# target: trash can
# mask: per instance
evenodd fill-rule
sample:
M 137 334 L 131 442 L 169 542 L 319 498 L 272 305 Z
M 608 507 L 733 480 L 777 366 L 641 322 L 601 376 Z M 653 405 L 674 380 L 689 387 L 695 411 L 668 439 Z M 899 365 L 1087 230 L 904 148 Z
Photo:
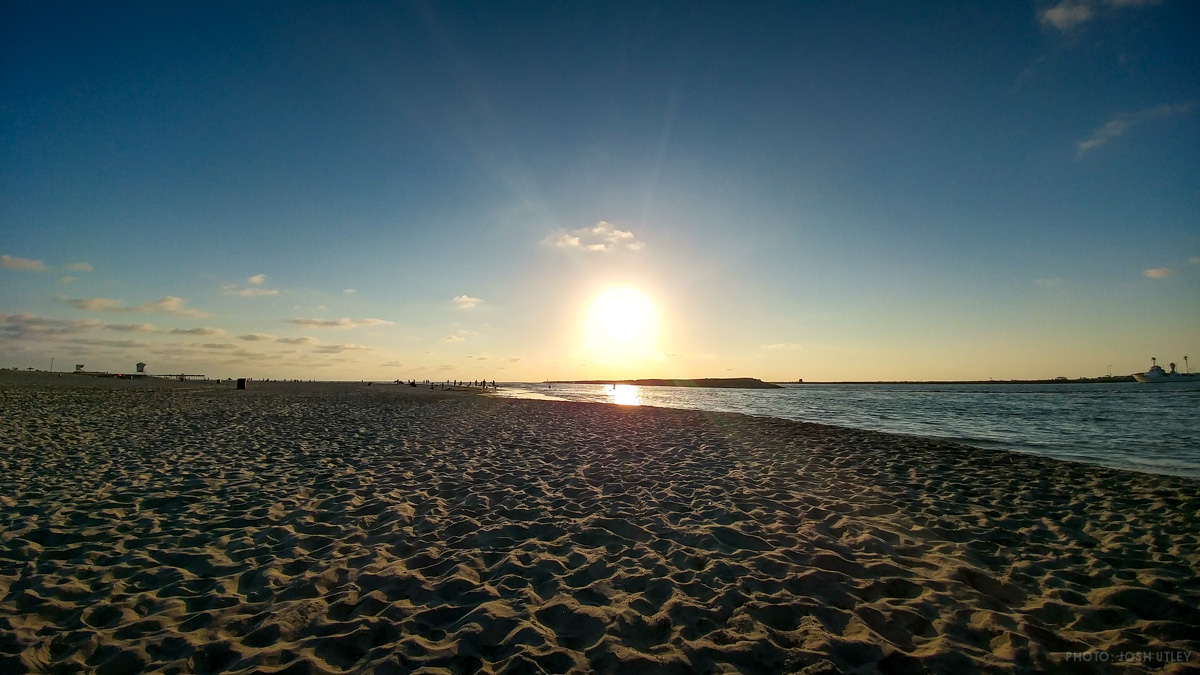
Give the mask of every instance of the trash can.
M 246 388 L 247 378 L 238 378 L 236 388 L 239 390 L 245 390 Z

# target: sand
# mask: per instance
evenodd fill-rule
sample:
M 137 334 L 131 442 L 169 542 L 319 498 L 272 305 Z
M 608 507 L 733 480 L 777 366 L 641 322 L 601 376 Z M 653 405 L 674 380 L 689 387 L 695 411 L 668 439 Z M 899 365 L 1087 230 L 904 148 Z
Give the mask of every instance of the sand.
M 183 384 L 4 376 L 0 381 L 0 672 L 560 673 L 1001 672 L 1200 672 L 1200 483 L 1184 478 L 1139 474 L 907 437 L 728 414 L 495 398 L 398 387 L 344 385 Z

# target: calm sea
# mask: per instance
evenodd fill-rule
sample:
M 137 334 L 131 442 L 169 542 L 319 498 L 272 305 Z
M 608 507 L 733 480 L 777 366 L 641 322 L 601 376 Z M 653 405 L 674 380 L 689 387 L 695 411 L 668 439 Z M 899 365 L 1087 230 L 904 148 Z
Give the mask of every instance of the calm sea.
M 508 396 L 734 412 L 888 432 L 947 439 L 986 449 L 1022 452 L 1147 472 L 1200 477 L 1200 383 L 1047 384 L 1043 385 L 982 384 L 871 384 L 853 385 L 819 384 L 787 385 L 780 389 L 753 390 L 587 385 L 514 383 L 503 386 L 499 393 Z

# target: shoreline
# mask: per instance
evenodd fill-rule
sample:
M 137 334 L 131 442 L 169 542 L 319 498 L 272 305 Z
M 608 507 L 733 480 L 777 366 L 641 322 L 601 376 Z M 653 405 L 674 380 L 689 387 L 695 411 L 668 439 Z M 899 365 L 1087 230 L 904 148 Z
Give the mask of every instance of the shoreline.
M 0 383 L 0 519 L 11 524 L 0 537 L 0 664 L 12 673 L 76 667 L 92 670 L 369 672 L 375 670 L 540 668 L 551 672 L 932 670 L 1070 671 L 1063 654 L 1105 650 L 1197 653 L 1182 668 L 1200 665 L 1200 522 L 1196 481 L 974 448 L 926 439 L 744 415 L 664 408 L 608 406 L 345 384 L 274 388 L 37 386 Z
M 893 389 L 865 384 L 861 388 L 816 385 L 806 390 L 803 385 L 784 386 L 775 398 L 727 398 L 717 390 L 706 390 L 705 395 L 682 395 L 689 389 L 642 389 L 634 396 L 615 394 L 600 386 L 547 390 L 540 384 L 512 383 L 499 396 L 535 400 L 564 400 L 736 412 L 762 417 L 829 424 L 854 429 L 864 429 L 966 445 L 982 452 L 1010 452 L 1154 475 L 1172 475 L 1200 481 L 1200 465 L 1186 440 L 1192 432 L 1175 422 L 1180 414 L 1191 414 L 1185 398 L 1154 399 L 1172 402 L 1162 411 L 1175 435 L 1168 438 L 1147 436 L 1122 445 L 1118 442 L 1127 428 L 1120 423 L 1121 410 L 1101 410 L 1094 413 L 1110 423 L 1090 429 L 1081 437 L 1065 427 L 1072 418 L 1071 405 L 1059 406 L 1063 422 L 1048 423 L 1016 415 L 1007 418 L 1007 424 L 999 424 L 975 403 L 975 393 L 999 396 L 997 405 L 1005 406 L 1010 389 L 924 389 L 900 385 Z M 959 411 L 954 414 L 928 414 L 912 402 L 893 406 L 889 392 L 901 392 L 896 396 L 933 396 L 946 399 L 947 411 Z M 1153 395 L 1177 391 L 1128 383 L 1118 383 L 1120 393 Z M 879 420 L 867 418 L 858 411 L 871 411 L 877 405 L 886 412 Z M 1047 394 L 1058 393 L 1049 388 L 1019 392 Z M 1083 396 L 1083 387 L 1071 390 L 1071 397 Z M 1132 426 L 1141 422 L 1133 418 L 1124 420 Z M 1177 390 L 1191 398 L 1192 389 Z M 813 407 L 824 410 L 822 415 L 811 413 Z M 799 399 L 811 393 L 815 398 Z

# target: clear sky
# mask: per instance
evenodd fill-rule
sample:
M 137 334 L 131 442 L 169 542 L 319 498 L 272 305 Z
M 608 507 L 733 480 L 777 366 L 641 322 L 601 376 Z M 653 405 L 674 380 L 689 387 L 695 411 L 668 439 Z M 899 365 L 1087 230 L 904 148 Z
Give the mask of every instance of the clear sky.
M 541 379 L 748 376 L 771 380 L 1012 378 L 1125 374 L 1200 351 L 1200 4 L 1189 0 L 1065 0 L 1061 2 L 502 3 L 400 2 L 4 2 L 0 17 L 0 366 L 127 371 L 143 360 L 151 372 L 311 379 Z M 592 299 L 616 286 L 639 299 L 613 331 L 596 322 Z

